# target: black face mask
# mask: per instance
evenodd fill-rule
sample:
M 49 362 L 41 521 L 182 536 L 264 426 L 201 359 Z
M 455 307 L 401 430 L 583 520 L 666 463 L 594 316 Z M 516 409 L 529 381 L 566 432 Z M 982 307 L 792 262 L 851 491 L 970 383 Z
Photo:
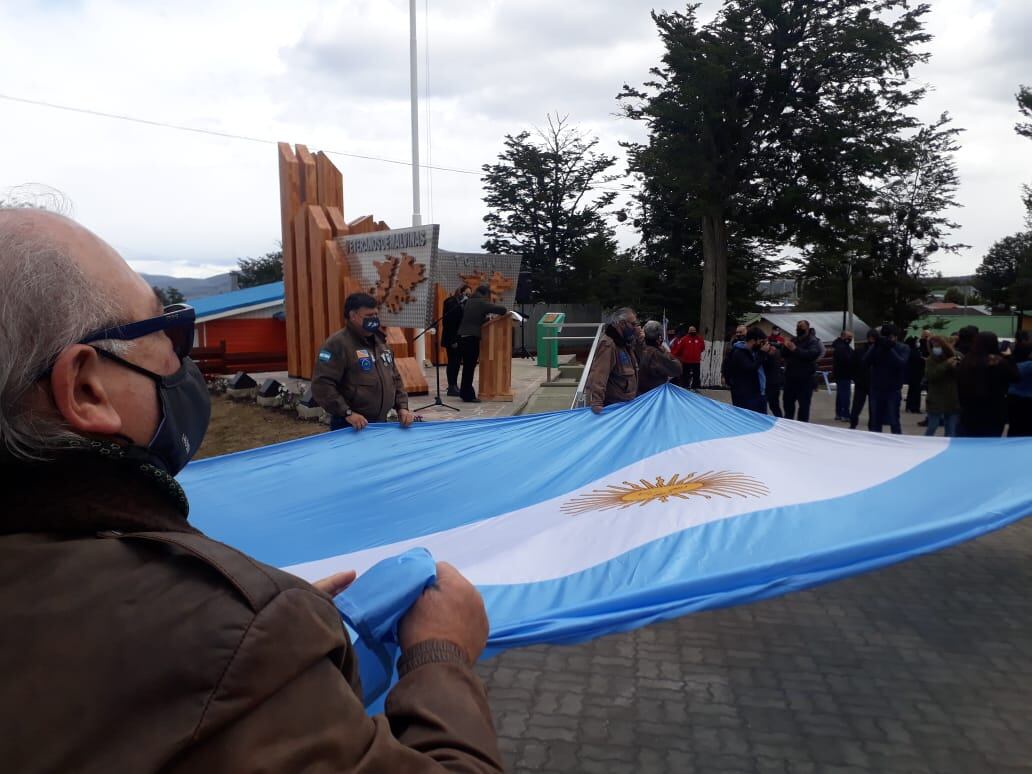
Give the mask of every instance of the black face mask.
M 807 335 L 808 331 L 803 329 L 797 329 L 796 331 L 797 337 L 804 337 Z
M 146 448 L 158 460 L 169 475 L 175 476 L 185 467 L 201 445 L 209 425 L 211 408 L 209 393 L 203 376 L 195 363 L 188 357 L 182 359 L 180 370 L 168 376 L 157 374 L 106 351 L 98 348 L 98 354 L 123 366 L 152 379 L 155 383 L 162 412 L 162 419 L 154 436 Z
M 624 330 L 623 335 L 624 340 L 627 345 L 632 345 L 636 342 L 637 338 L 636 328 L 631 327 Z
M 380 321 L 378 316 L 371 317 L 367 317 L 363 319 L 362 326 L 363 330 L 371 334 L 379 330 L 380 326 Z

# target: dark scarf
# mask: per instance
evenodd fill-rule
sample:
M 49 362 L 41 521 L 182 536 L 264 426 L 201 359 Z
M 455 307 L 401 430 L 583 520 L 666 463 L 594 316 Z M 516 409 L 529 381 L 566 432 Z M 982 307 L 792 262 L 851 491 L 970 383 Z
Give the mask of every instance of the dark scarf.
M 0 517 L 0 534 L 35 532 L 84 533 L 111 530 L 132 531 L 196 531 L 187 522 L 189 507 L 185 493 L 176 480 L 135 451 L 107 442 L 84 439 L 69 442 L 53 452 L 52 458 L 42 461 L 22 461 L 4 457 L 0 463 L 0 489 L 4 503 Z

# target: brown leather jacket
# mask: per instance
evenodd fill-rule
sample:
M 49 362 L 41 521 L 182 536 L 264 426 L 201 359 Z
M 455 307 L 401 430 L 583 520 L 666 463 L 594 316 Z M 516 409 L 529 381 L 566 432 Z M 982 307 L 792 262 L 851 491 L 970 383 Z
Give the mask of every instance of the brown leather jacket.
M 343 417 L 349 409 L 371 422 L 384 422 L 390 409 L 408 409 L 408 398 L 392 352 L 382 331 L 368 337 L 358 333 L 349 325 L 332 335 L 323 345 L 318 354 L 311 385 L 314 400 L 331 415 Z
M 639 366 L 639 383 L 638 394 L 642 395 L 666 383 L 672 378 L 679 377 L 682 373 L 682 363 L 660 347 L 647 342 L 644 347 Z
M 502 769 L 484 688 L 468 665 L 445 658 L 405 672 L 387 700 L 385 716 L 366 717 L 359 695 L 356 658 L 331 599 L 298 578 L 262 564 L 197 532 L 185 521 L 186 499 L 173 480 L 141 465 L 82 451 L 64 453 L 53 463 L 0 466 L 5 504 L 0 522 L 0 660 L 7 676 L 0 697 L 0 759 L 5 772 L 204 772 L 496 772 Z
M 610 324 L 599 343 L 588 377 L 585 388 L 588 406 L 605 406 L 632 400 L 638 395 L 638 357 L 633 346 L 627 346 L 618 331 Z

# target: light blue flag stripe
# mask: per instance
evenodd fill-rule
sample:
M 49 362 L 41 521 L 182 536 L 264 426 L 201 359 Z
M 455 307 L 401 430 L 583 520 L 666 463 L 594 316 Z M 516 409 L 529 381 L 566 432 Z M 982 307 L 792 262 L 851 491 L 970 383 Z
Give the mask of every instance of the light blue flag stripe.
M 757 512 L 696 527 L 650 543 L 599 566 L 557 579 L 518 585 L 480 586 L 491 618 L 490 652 L 537 643 L 574 643 L 699 611 L 758 601 L 865 572 L 954 545 L 1001 528 L 1032 513 L 1032 487 L 1020 477 L 1003 473 L 1015 469 L 1015 456 L 1032 452 L 1032 441 L 964 440 L 950 444 L 946 451 L 897 478 L 858 494 L 791 507 Z
M 190 495 L 196 527 L 265 561 L 285 568 L 322 560 L 346 570 L 358 553 L 398 553 L 424 541 L 464 557 L 484 596 L 492 624 L 491 651 L 539 642 L 574 642 L 705 609 L 753 601 L 855 574 L 973 538 L 1032 513 L 1032 487 L 1021 473 L 1021 460 L 1032 459 L 1032 440 L 956 440 L 886 437 L 773 420 L 666 387 L 597 418 L 586 411 L 492 421 L 431 424 L 407 430 L 379 426 L 357 434 L 345 431 L 190 465 L 181 477 Z M 672 473 L 733 472 L 732 490 L 707 489 L 666 500 L 567 513 L 563 509 L 600 494 L 612 499 L 613 481 L 670 483 Z
M 671 388 L 601 417 L 583 411 L 490 420 L 428 423 L 402 431 L 395 425 L 372 425 L 358 434 L 349 429 L 189 464 L 179 478 L 191 500 L 191 521 L 213 537 L 277 566 L 287 566 L 413 538 L 479 521 L 559 496 L 631 463 L 683 444 L 766 431 L 774 420 Z

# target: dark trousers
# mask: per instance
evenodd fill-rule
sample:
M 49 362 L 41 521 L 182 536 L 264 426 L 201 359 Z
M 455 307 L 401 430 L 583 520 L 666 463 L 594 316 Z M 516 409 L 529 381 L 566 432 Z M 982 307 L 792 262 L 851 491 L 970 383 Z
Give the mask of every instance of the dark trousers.
M 1005 422 L 1001 419 L 989 417 L 973 417 L 962 412 L 960 419 L 958 431 L 958 437 L 982 438 L 999 438 L 1003 436 Z
M 458 341 L 452 345 L 446 348 L 447 356 L 447 362 L 446 369 L 448 389 L 457 389 L 460 370 L 462 362 L 462 357 Z
M 851 380 L 845 380 L 843 381 L 836 381 L 836 419 L 848 419 L 850 415 Z
M 473 400 L 476 396 L 473 384 L 474 378 L 474 372 L 479 358 L 481 341 L 480 337 L 466 336 L 460 339 L 459 345 L 461 352 L 462 374 L 461 380 L 460 395 L 463 400 Z
M 812 377 L 808 377 L 804 380 L 792 379 L 787 379 L 784 388 L 784 409 L 785 417 L 789 419 L 796 419 L 802 422 L 809 422 L 813 391 L 813 382 Z
M 849 416 L 851 429 L 856 429 L 859 423 L 860 416 L 865 406 L 868 396 L 867 388 L 857 384 L 854 386 L 851 410 Z M 870 412 L 869 414 L 868 429 L 871 429 Z
M 781 404 L 781 395 L 782 391 L 781 387 L 770 386 L 768 383 L 767 390 L 767 402 L 770 413 L 777 418 L 781 418 L 784 416 Z
M 902 434 L 900 414 L 902 398 L 902 389 L 890 389 L 886 390 L 872 390 L 870 396 L 870 431 L 881 433 L 883 425 L 888 424 L 893 434 Z
M 1011 394 L 1008 398 L 1008 416 L 1009 422 L 1008 437 L 1032 437 L 1032 398 L 1021 397 Z
M 681 380 L 681 386 L 687 389 L 699 389 L 701 385 L 701 364 L 697 363 L 692 364 L 682 363 L 683 369 Z
M 910 382 L 908 388 L 906 402 L 906 411 L 912 413 L 921 413 L 921 402 L 922 394 L 920 382 Z

